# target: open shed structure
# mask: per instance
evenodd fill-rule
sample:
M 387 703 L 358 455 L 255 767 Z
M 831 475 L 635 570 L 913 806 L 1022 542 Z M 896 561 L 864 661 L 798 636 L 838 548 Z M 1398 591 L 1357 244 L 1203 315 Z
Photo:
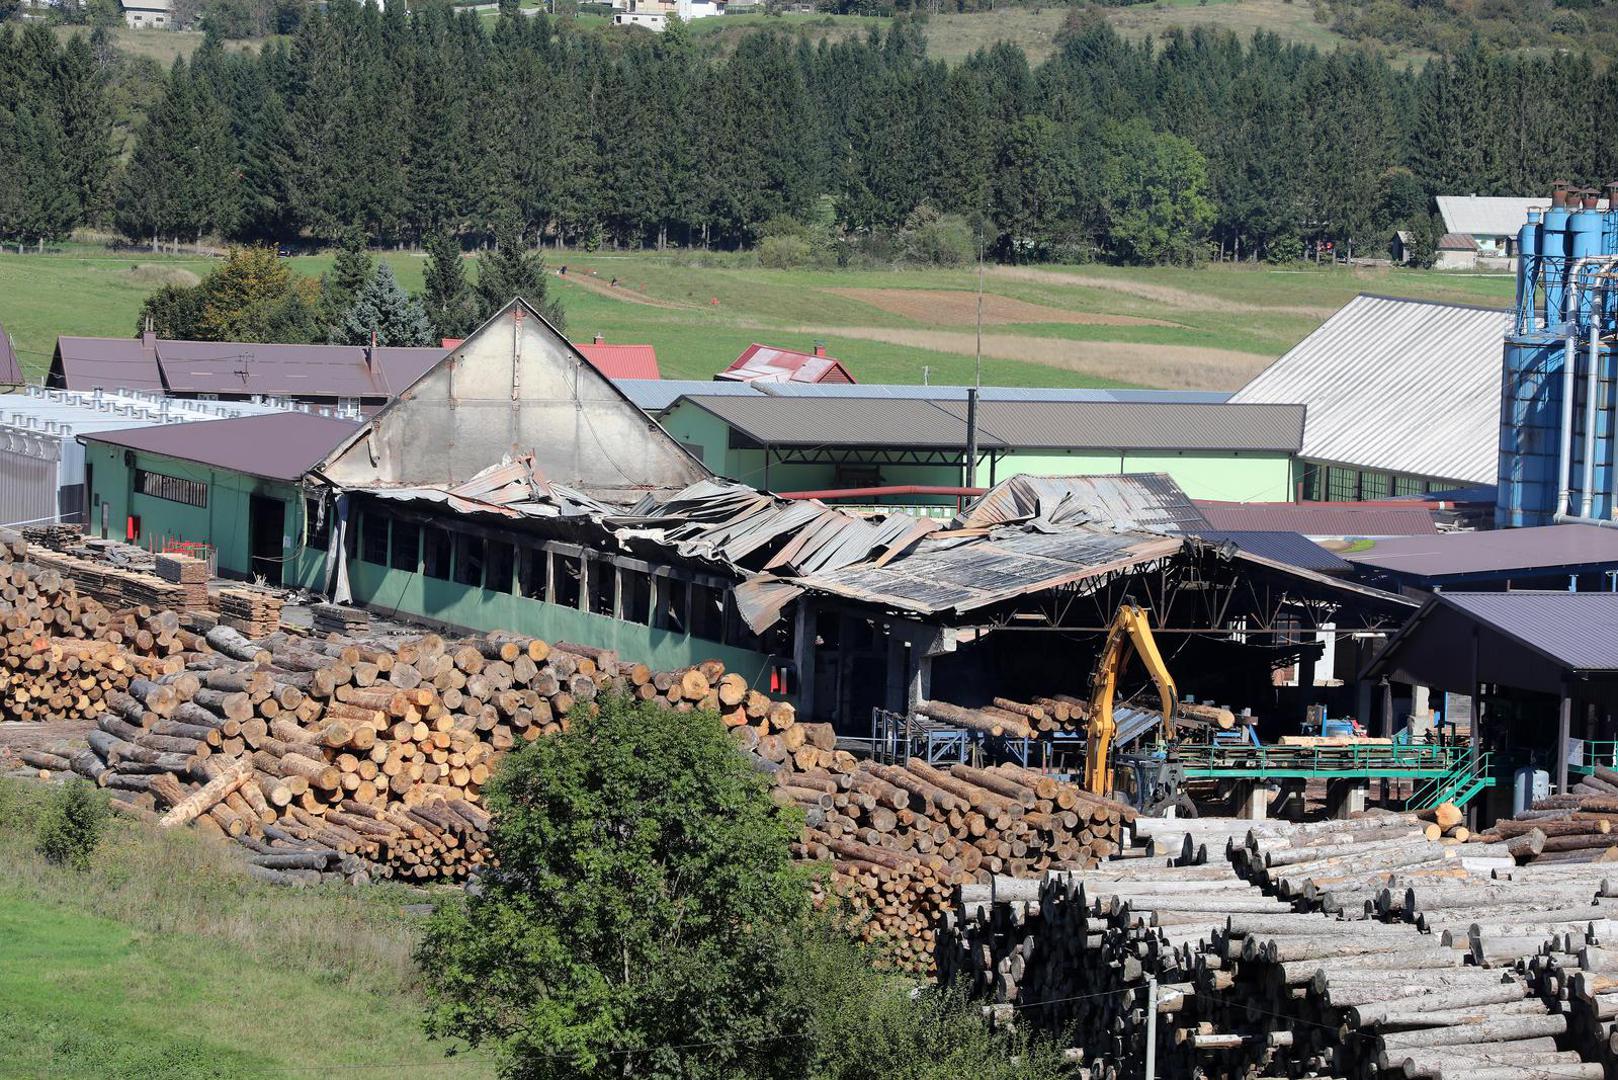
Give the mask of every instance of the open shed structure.
M 1618 594 L 1512 591 L 1483 593 L 1445 592 L 1434 594 L 1366 669 L 1364 677 L 1425 685 L 1471 698 L 1473 747 L 1493 757 L 1488 767 L 1501 774 L 1525 765 L 1550 770 L 1560 792 L 1567 790 L 1569 772 L 1597 759 L 1611 765 L 1618 735 Z M 1509 812 L 1500 789 L 1489 807 L 1494 813 Z

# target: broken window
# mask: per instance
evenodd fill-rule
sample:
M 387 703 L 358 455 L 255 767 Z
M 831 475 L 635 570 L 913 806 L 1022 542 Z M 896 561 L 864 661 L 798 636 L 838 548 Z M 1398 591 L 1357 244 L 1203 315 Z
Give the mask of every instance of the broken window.
M 581 557 L 577 555 L 568 555 L 557 552 L 551 553 L 552 567 L 551 577 L 553 592 L 551 602 L 563 607 L 578 608 L 580 604 L 582 583 Z
M 724 597 L 722 592 L 710 586 L 693 583 L 690 587 L 690 634 L 711 641 L 721 641 L 723 637 L 724 611 Z
M 612 616 L 616 615 L 616 566 L 608 560 L 598 557 L 590 561 L 590 590 L 591 596 L 589 610 L 599 615 Z
M 689 589 L 686 581 L 665 575 L 657 580 L 657 609 L 654 626 L 680 633 L 688 632 L 688 611 Z
M 623 620 L 643 625 L 649 624 L 650 616 L 650 576 L 645 572 L 620 568 L 619 600 L 620 606 L 620 616 Z
M 519 587 L 523 597 L 544 601 L 547 597 L 547 554 L 543 549 L 526 547 L 521 550 L 521 560 L 519 566 Z
M 510 592 L 512 588 L 514 552 L 513 545 L 504 541 L 489 540 L 487 546 L 484 585 L 486 589 L 502 592 Z
M 485 543 L 482 537 L 462 533 L 455 536 L 455 553 L 454 580 L 459 584 L 477 587 L 482 585 L 485 556 Z
M 428 577 L 447 581 L 450 577 L 452 542 L 450 533 L 446 529 L 430 526 L 424 529 L 423 573 Z
M 420 526 L 416 523 L 396 519 L 393 524 L 390 554 L 390 564 L 393 569 L 414 573 L 419 571 Z
M 305 498 L 304 503 L 306 546 L 311 549 L 324 551 L 329 545 L 332 510 L 321 498 Z
M 734 647 L 758 651 L 762 648 L 759 638 L 751 630 L 743 619 L 734 601 L 733 594 L 730 590 L 725 590 L 724 631 L 724 643 Z
M 381 566 L 387 565 L 389 537 L 388 518 L 383 514 L 372 511 L 366 511 L 361 514 L 361 549 L 360 558 L 364 561 Z

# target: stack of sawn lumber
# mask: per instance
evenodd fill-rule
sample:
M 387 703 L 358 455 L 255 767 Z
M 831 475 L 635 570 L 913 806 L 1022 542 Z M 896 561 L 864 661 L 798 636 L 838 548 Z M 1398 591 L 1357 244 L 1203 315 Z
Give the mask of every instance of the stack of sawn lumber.
M 1618 832 L 1612 831 L 1618 822 L 1618 772 L 1598 765 L 1592 774 L 1580 780 L 1566 793 L 1538 800 L 1527 810 L 1510 819 L 1503 819 L 1473 839 L 1482 842 L 1510 841 L 1520 845 L 1533 845 L 1533 862 L 1548 864 L 1604 863 L 1618 860 Z
M 1040 886 L 1006 880 L 963 889 L 939 949 L 941 973 L 994 996 L 1002 1017 L 1076 1032 L 1086 1050 L 1086 1071 L 1095 1078 L 1138 1076 L 1144 1064 L 1146 978 L 1157 980 L 1159 1075 L 1368 1077 L 1385 1073 L 1492 1080 L 1545 1080 L 1557 1076 L 1595 1080 L 1603 1066 L 1570 1037 L 1567 1013 L 1532 995 L 1522 969 L 1544 946 L 1546 927 L 1565 928 L 1550 910 L 1511 916 L 1487 897 L 1494 874 L 1526 874 L 1503 849 L 1439 844 L 1427 849 L 1426 822 L 1412 815 L 1372 814 L 1353 820 L 1296 826 L 1262 822 L 1239 840 L 1234 829 L 1181 823 L 1180 848 L 1199 852 L 1224 835 L 1230 858 L 1187 867 L 1167 858 L 1113 863 L 1092 871 L 1050 874 Z M 1429 887 L 1446 903 L 1460 881 L 1476 887 L 1487 920 L 1464 937 L 1428 932 L 1403 917 L 1371 922 L 1365 901 L 1390 888 Z M 1575 921 L 1562 940 L 1588 942 L 1592 927 Z M 1332 895 L 1344 901 L 1333 914 L 1321 909 Z M 1597 998 L 1607 984 L 1589 983 L 1588 992 Z
M 964 765 L 933 766 L 917 760 L 901 766 L 861 760 L 833 748 L 836 742 L 828 725 L 798 724 L 807 737 L 806 749 L 774 774 L 777 800 L 802 806 L 808 821 L 794 852 L 800 859 L 831 862 L 834 873 L 817 887 L 817 902 L 842 901 L 861 923 L 864 937 L 880 945 L 883 958 L 901 970 L 922 974 L 932 969 L 935 927 L 956 885 L 990 879 L 994 874 L 1037 875 L 1053 868 L 1093 866 L 1122 849 L 1136 812 L 1126 805 L 1094 796 L 1049 776 L 1006 763 L 982 770 Z

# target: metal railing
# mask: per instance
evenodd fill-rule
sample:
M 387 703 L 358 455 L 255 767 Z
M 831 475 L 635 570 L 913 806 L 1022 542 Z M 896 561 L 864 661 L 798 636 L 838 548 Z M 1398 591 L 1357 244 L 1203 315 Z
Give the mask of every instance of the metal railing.
M 1451 771 L 1469 749 L 1445 745 L 1350 744 L 1345 746 L 1180 746 L 1176 754 L 1191 776 L 1290 774 L 1393 775 L 1441 777 Z
M 1581 757 L 1578 763 L 1570 763 L 1570 771 L 1588 773 L 1598 766 L 1618 770 L 1618 740 L 1587 740 L 1583 742 Z
M 1494 783 L 1492 772 L 1492 753 L 1468 747 L 1466 753 L 1459 758 L 1448 772 L 1414 788 L 1406 801 L 1406 809 L 1428 809 L 1448 800 L 1462 806 L 1483 788 Z

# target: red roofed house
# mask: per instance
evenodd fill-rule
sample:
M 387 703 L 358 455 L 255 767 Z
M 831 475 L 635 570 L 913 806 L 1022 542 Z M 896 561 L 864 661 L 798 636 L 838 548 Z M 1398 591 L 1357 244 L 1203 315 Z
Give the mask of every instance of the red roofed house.
M 796 382 L 801 383 L 852 383 L 856 381 L 840 361 L 827 355 L 823 345 L 815 344 L 813 354 L 781 349 L 754 343 L 744 350 L 729 367 L 715 376 L 715 380 L 772 383 Z
M 657 380 L 661 378 L 654 346 L 647 344 L 608 344 L 603 336 L 598 334 L 591 343 L 575 343 L 575 348 L 602 374 L 614 380 Z

